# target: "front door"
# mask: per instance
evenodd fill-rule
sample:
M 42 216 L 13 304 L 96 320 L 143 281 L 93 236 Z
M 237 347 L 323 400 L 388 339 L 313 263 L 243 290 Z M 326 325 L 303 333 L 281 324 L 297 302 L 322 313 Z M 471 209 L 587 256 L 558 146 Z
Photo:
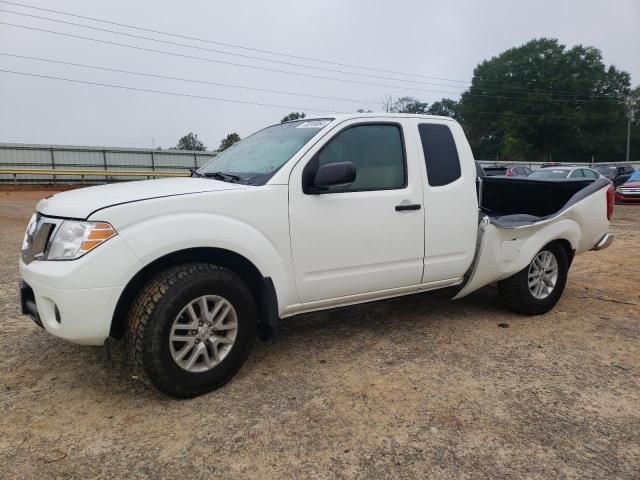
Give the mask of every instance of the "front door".
M 422 276 L 424 251 L 424 211 L 422 207 L 422 189 L 420 168 L 415 161 L 415 151 L 407 158 L 406 144 L 404 133 L 402 123 L 350 121 L 340 126 L 338 131 L 324 144 L 314 149 L 292 170 L 289 187 L 290 230 L 296 285 L 303 304 L 319 301 L 419 284 Z M 357 170 L 354 183 L 329 188 L 321 193 L 304 193 L 302 185 L 303 172 L 306 177 L 326 163 L 351 161 Z

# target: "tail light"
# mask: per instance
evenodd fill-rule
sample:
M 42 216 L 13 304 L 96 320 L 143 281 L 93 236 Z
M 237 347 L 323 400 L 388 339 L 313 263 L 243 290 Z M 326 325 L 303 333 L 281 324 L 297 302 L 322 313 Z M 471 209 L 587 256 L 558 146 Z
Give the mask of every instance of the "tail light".
M 609 185 L 606 195 L 607 199 L 607 216 L 608 220 L 611 220 L 613 214 L 614 204 L 614 192 L 613 185 Z

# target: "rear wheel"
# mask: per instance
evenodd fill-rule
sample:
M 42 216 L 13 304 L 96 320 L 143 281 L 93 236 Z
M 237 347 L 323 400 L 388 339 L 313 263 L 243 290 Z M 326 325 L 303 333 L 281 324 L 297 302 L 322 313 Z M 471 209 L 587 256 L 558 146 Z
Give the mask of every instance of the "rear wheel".
M 560 243 L 554 242 L 547 245 L 535 255 L 530 264 L 518 273 L 498 283 L 498 289 L 501 297 L 508 308 L 516 312 L 528 315 L 537 315 L 545 313 L 552 309 L 558 301 L 562 294 L 566 284 L 569 263 L 566 251 Z
M 171 268 L 157 276 L 143 289 L 134 303 L 129 314 L 126 338 L 129 359 L 136 376 L 145 383 L 173 397 L 188 398 L 208 392 L 226 383 L 239 369 L 247 358 L 255 339 L 257 317 L 253 297 L 249 289 L 239 276 L 230 270 L 215 265 L 200 263 L 188 263 Z

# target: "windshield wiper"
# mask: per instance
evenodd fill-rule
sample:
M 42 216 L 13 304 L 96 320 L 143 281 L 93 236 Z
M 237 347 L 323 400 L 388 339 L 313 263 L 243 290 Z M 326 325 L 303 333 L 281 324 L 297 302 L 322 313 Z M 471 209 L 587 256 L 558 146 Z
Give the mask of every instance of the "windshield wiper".
M 206 176 L 198 172 L 198 169 L 194 168 L 190 168 L 189 170 L 191 174 L 191 177 L 200 177 L 204 178 Z
M 208 178 L 213 178 L 224 181 L 234 183 L 239 183 L 243 181 L 242 177 L 233 174 L 221 172 L 207 172 L 202 175 Z

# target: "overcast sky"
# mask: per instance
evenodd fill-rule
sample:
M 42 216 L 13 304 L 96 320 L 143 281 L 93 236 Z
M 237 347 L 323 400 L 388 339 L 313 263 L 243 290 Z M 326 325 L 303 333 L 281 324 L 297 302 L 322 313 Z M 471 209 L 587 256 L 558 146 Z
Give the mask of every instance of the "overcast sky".
M 286 107 L 269 107 L 137 92 L 0 73 L 0 142 L 42 143 L 133 147 L 174 146 L 180 136 L 192 130 L 212 149 L 228 133 L 236 131 L 243 137 L 280 119 L 294 108 L 312 115 L 331 111 L 380 110 L 383 97 L 412 95 L 430 103 L 442 97 L 458 98 L 459 94 L 424 91 L 462 92 L 464 83 L 412 77 L 417 83 L 341 74 L 153 42 L 2 12 L 1 21 L 211 59 L 388 86 L 363 85 L 266 71 L 127 48 L 0 25 L 0 52 L 125 70 L 266 89 L 356 100 L 351 102 L 304 97 L 130 75 L 0 56 L 0 69 L 212 97 L 281 105 Z M 631 73 L 634 86 L 640 82 L 640 0 L 458 0 L 326 0 L 214 1 L 102 0 L 14 0 L 15 2 L 231 44 L 342 63 L 468 82 L 477 63 L 540 36 L 555 37 L 568 46 L 579 44 L 598 47 L 603 53 L 605 62 Z M 0 9 L 58 19 L 250 56 L 386 77 L 405 78 L 369 70 L 360 70 L 158 35 L 2 3 Z

